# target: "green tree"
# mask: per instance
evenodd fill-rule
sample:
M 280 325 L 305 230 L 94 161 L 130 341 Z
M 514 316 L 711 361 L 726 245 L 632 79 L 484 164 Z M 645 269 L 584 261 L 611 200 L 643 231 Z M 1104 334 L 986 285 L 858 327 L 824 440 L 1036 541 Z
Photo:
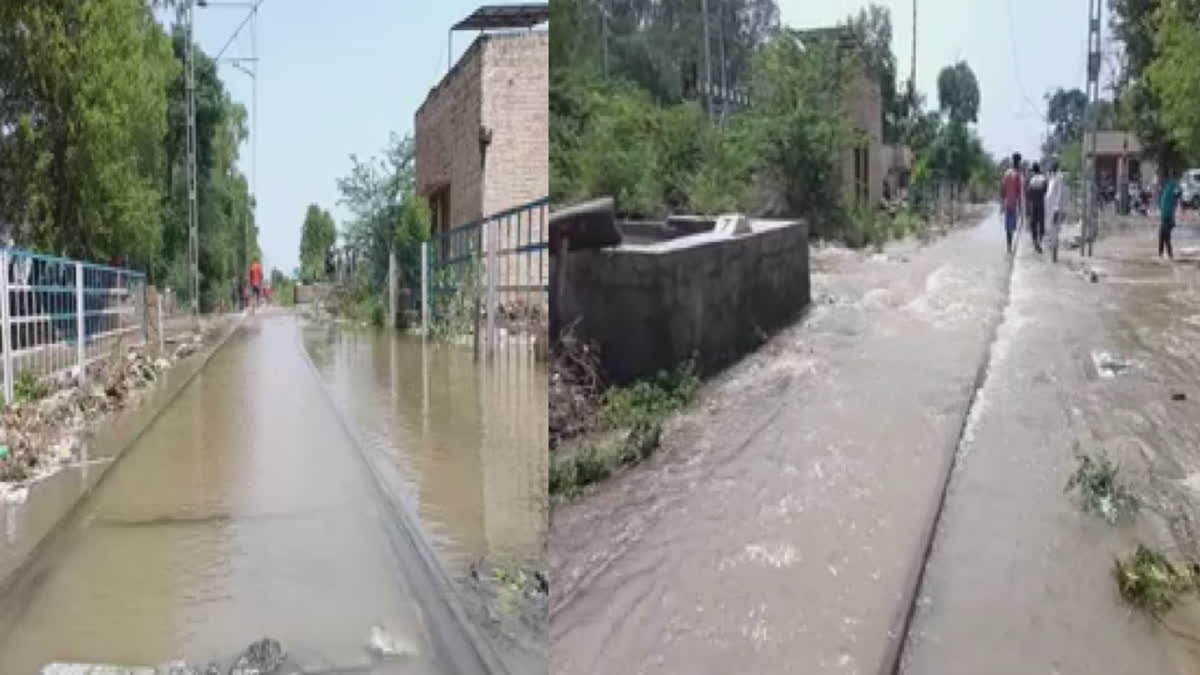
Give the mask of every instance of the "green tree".
M 939 73 L 937 80 L 939 109 L 946 114 L 950 123 L 973 123 L 977 121 L 980 102 L 980 92 L 977 79 L 966 61 L 960 61 L 950 66 L 944 67 Z
M 327 253 L 336 241 L 336 228 L 332 215 L 315 204 L 310 204 L 307 209 L 302 228 L 299 257 L 300 261 L 301 279 L 305 284 L 325 279 L 325 265 Z
M 388 267 L 389 253 L 396 251 L 401 269 L 402 284 L 414 284 L 419 274 L 419 249 L 414 245 L 428 238 L 431 219 L 427 206 L 415 191 L 414 160 L 414 144 L 411 136 L 400 136 L 393 133 L 381 157 L 372 157 L 364 162 L 352 154 L 350 174 L 336 181 L 341 196 L 338 202 L 348 208 L 352 215 L 345 232 L 346 242 L 366 264 L 366 286 L 373 293 L 384 288 Z
M 858 14 L 847 19 L 846 24 L 852 32 L 861 48 L 867 71 L 880 87 L 883 140 L 887 143 L 897 143 L 901 138 L 903 119 L 907 116 L 909 101 L 897 91 L 896 59 L 892 47 L 893 32 L 890 9 L 873 3 L 859 10 Z
M 1158 26 L 1155 17 L 1159 8 L 1177 0 L 1111 0 L 1111 25 L 1114 36 L 1122 42 L 1125 66 L 1117 78 L 1116 87 L 1117 112 L 1121 126 L 1136 133 L 1144 149 L 1155 156 L 1160 166 L 1174 165 L 1178 162 L 1181 152 L 1174 137 L 1163 124 L 1161 99 L 1159 93 L 1151 83 L 1147 71 L 1158 56 L 1155 32 Z M 1176 5 L 1185 10 L 1188 4 Z M 1195 6 L 1192 10 L 1195 17 Z
M 776 214 L 810 216 L 817 222 L 836 228 L 844 223 L 840 156 L 851 139 L 842 104 L 843 83 L 847 81 L 848 62 L 836 56 L 834 44 L 828 40 L 807 41 L 802 46 L 794 34 L 785 31 L 765 45 L 756 57 L 752 79 L 752 105 L 746 116 L 747 134 L 755 160 L 754 173 L 768 199 L 761 210 Z
M 177 67 L 170 56 L 170 46 L 146 4 L 140 0 L 97 0 L 44 2 L 10 0 L 0 4 L 0 147 L 0 219 L 11 224 L 15 240 L 42 250 L 85 258 L 147 263 L 158 249 L 159 237 L 162 140 L 166 130 L 165 85 Z
M 1175 1 L 1162 3 L 1154 15 L 1155 30 L 1153 43 L 1156 55 L 1146 69 L 1146 76 L 1152 93 L 1159 104 L 1158 124 L 1166 137 L 1184 157 L 1200 158 L 1200 85 L 1200 2 Z

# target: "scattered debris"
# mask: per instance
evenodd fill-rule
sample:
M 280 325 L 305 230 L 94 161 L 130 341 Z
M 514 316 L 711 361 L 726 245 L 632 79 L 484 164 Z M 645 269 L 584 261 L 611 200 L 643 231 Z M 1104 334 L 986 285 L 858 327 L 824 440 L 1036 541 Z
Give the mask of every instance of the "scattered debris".
M 544 644 L 540 647 L 534 646 L 543 641 L 548 629 L 549 586 L 547 576 L 542 572 L 511 561 L 485 558 L 473 561 L 469 567 L 468 583 L 473 591 L 472 596 L 482 599 L 485 623 L 496 629 L 494 633 L 506 640 L 522 643 L 528 648 L 544 649 Z
M 22 385 L 24 393 L 38 395 L 18 397 L 0 413 L 0 474 L 0 483 L 22 483 L 49 475 L 63 466 L 78 461 L 81 453 L 83 431 L 98 417 L 126 406 L 133 400 L 135 394 L 157 380 L 172 364 L 173 358 L 150 356 L 151 345 L 139 345 L 126 349 L 118 342 L 108 357 L 91 362 L 81 373 L 78 368 L 68 369 L 46 378 L 28 380 Z M 175 351 L 175 360 L 193 352 L 208 339 L 220 334 L 221 323 L 212 322 L 201 326 L 199 331 L 173 336 L 170 342 L 179 344 Z
M 379 624 L 372 626 L 368 639 L 367 649 L 370 654 L 377 658 L 390 658 L 417 655 L 417 648 L 408 641 L 403 641 L 389 634 L 383 626 Z
M 1092 352 L 1092 358 L 1098 374 L 1102 377 L 1111 378 L 1128 370 L 1131 366 L 1131 362 L 1116 354 L 1104 351 Z
M 283 663 L 285 655 L 281 645 L 278 641 L 270 638 L 263 638 L 247 647 L 231 669 L 229 675 L 269 675 L 276 672 Z
M 1081 494 L 1083 511 L 1101 515 L 1108 522 L 1113 525 L 1122 515 L 1134 513 L 1139 507 L 1138 499 L 1117 477 L 1119 467 L 1113 464 L 1103 452 L 1096 458 L 1077 452 L 1078 467 L 1068 480 L 1064 492 L 1070 492 L 1077 488 Z
M 1121 597 L 1132 605 L 1157 616 L 1171 609 L 1184 595 L 1197 590 L 1197 582 L 1200 577 L 1200 566 L 1192 564 L 1184 568 L 1176 567 L 1161 553 L 1139 544 L 1134 554 L 1125 560 L 1115 559 L 1114 574 Z
M 552 450 L 562 441 L 588 433 L 596 428 L 602 395 L 606 388 L 598 353 L 595 348 L 578 340 L 572 330 L 567 329 L 551 352 L 549 386 L 549 443 Z

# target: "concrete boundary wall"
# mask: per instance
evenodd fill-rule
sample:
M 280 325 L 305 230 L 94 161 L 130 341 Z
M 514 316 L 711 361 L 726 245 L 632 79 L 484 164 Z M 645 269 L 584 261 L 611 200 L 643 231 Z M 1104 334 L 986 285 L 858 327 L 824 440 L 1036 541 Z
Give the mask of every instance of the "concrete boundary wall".
M 742 236 L 707 232 L 650 244 L 575 251 L 552 256 L 552 295 L 558 305 L 555 331 L 572 330 L 577 338 L 596 344 L 609 377 L 617 384 L 657 373 L 693 356 L 702 374 L 711 374 L 746 354 L 774 331 L 794 321 L 810 301 L 808 225 L 790 221 L 752 221 L 753 232 Z

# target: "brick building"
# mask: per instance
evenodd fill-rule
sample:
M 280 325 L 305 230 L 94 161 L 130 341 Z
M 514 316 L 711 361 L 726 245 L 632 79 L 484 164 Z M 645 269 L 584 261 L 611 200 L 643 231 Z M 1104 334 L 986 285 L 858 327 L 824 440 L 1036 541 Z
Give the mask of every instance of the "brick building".
M 852 32 L 842 26 L 792 31 L 802 45 L 807 41 L 833 40 L 838 58 L 850 60 L 851 79 L 845 84 L 843 95 L 847 121 L 858 136 L 842 150 L 841 171 L 844 190 L 852 200 L 873 205 L 879 203 L 883 195 L 883 187 L 887 172 L 882 141 L 882 96 L 878 82 L 870 77 L 861 58 L 861 46 Z
M 483 6 L 451 29 L 481 31 L 462 56 L 430 92 L 415 114 L 415 167 L 416 190 L 430 205 L 435 233 L 480 221 L 549 196 L 549 32 L 532 28 L 548 20 L 548 5 Z M 548 274 L 547 256 L 515 253 L 516 248 L 545 241 L 548 228 L 544 208 L 521 212 L 488 224 L 482 236 L 482 253 L 486 254 L 493 236 L 498 245 L 496 276 L 500 302 L 506 308 L 514 308 L 513 300 L 545 302 L 543 288 Z M 449 259 L 462 253 L 462 243 L 443 241 L 435 254 Z
M 549 41 L 548 31 L 523 30 L 512 32 L 481 32 L 464 54 L 426 98 L 415 114 L 415 167 L 417 192 L 429 201 L 436 230 L 472 222 L 486 216 L 547 196 L 549 189 L 548 137 Z M 470 18 L 455 26 L 473 27 Z

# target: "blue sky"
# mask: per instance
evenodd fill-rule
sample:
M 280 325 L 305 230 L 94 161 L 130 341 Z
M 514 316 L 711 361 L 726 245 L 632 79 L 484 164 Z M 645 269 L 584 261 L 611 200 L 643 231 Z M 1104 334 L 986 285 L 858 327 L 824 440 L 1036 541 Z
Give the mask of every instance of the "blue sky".
M 1041 118 L 1045 111 L 1044 93 L 1056 87 L 1084 89 L 1088 3 L 1081 0 L 919 0 L 917 22 L 917 86 L 926 97 L 927 106 L 936 106 L 936 79 L 939 69 L 960 59 L 967 60 L 980 83 L 981 107 L 978 128 L 988 150 L 998 157 L 1019 150 L 1028 157 L 1039 149 L 1045 128 Z M 779 0 L 781 21 L 798 29 L 833 24 L 868 4 L 860 0 Z M 892 11 L 893 48 L 896 53 L 900 80 L 905 82 L 911 69 L 913 0 L 875 0 Z M 1102 87 L 1112 74 L 1106 67 L 1101 74 Z M 1102 39 L 1108 34 L 1107 18 L 1102 26 Z
M 447 69 L 447 30 L 483 3 L 479 0 L 442 0 L 435 2 L 407 0 L 263 0 L 257 21 L 258 79 L 257 214 L 266 266 L 288 271 L 297 265 L 300 230 L 307 204 L 315 202 L 333 213 L 340 226 L 347 213 L 337 205 L 336 179 L 349 172 L 351 152 L 366 158 L 384 147 L 390 131 L 411 132 L 416 109 Z M 243 8 L 209 6 L 195 9 L 195 39 L 211 55 L 222 47 L 248 12 Z M 234 99 L 245 104 L 253 117 L 251 79 L 229 64 L 221 66 L 221 76 Z M 248 24 L 228 50 L 225 56 L 249 56 L 252 48 Z M 476 33 L 455 33 L 454 59 L 462 54 Z M 242 149 L 240 164 L 248 176 L 251 171 L 249 142 Z

